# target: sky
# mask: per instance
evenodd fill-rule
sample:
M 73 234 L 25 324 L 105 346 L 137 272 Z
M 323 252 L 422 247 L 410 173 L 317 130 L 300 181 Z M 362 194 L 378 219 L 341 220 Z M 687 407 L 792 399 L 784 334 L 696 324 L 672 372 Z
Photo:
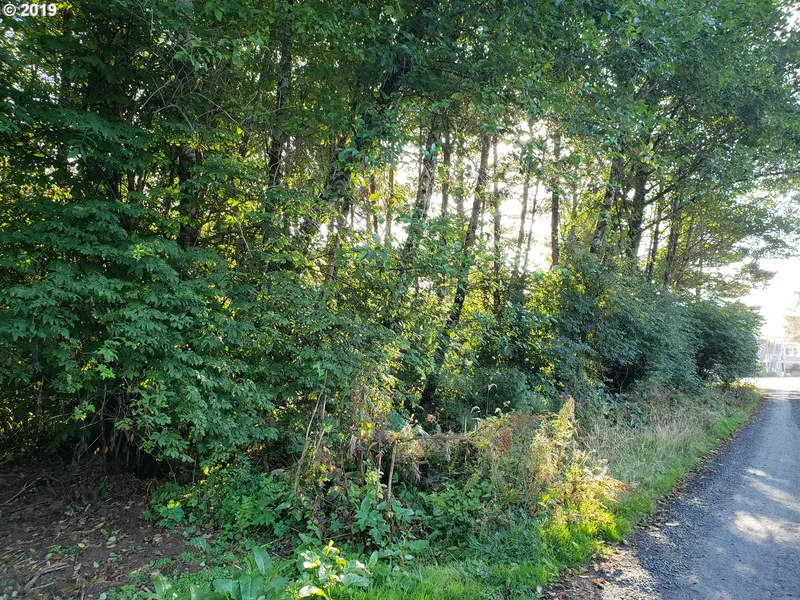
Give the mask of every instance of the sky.
M 777 272 L 766 288 L 752 291 L 741 299 L 745 304 L 756 307 L 765 320 L 761 333 L 766 338 L 780 338 L 785 335 L 784 320 L 785 315 L 794 314 L 800 316 L 800 309 L 797 305 L 800 291 L 800 257 L 782 259 L 768 259 L 759 261 L 759 266 L 764 269 Z

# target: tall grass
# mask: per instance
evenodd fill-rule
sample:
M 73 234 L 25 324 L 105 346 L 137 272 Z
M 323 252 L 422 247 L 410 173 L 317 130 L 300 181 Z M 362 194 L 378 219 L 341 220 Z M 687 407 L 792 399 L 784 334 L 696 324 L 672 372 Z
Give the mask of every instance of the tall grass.
M 738 386 L 730 389 L 710 388 L 697 395 L 691 396 L 665 391 L 658 391 L 652 394 L 641 422 L 634 426 L 613 423 L 601 418 L 586 418 L 581 430 L 580 443 L 587 450 L 606 461 L 611 475 L 628 485 L 629 493 L 622 496 L 614 508 L 619 532 L 623 534 L 628 532 L 643 515 L 652 510 L 655 499 L 669 491 L 681 476 L 717 445 L 719 440 L 727 436 L 746 421 L 760 399 L 760 395 L 752 386 Z

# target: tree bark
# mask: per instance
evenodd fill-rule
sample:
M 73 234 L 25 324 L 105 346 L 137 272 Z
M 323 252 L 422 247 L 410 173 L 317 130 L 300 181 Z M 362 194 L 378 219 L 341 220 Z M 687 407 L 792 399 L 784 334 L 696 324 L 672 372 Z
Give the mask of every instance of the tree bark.
M 393 328 L 397 325 L 399 316 L 398 312 L 403 303 L 413 281 L 412 269 L 415 258 L 424 233 L 424 229 L 428 216 L 434 184 L 436 169 L 436 151 L 431 149 L 438 143 L 436 118 L 434 118 L 426 139 L 426 144 L 421 158 L 418 186 L 406 240 L 399 254 L 400 274 L 393 293 L 388 312 L 384 320 L 384 326 Z
M 389 167 L 389 188 L 386 200 L 386 218 L 384 226 L 384 244 L 388 249 L 392 244 L 392 228 L 394 216 L 394 179 L 395 167 L 392 163 Z
M 530 216 L 530 223 L 528 231 L 524 256 L 522 266 L 520 281 L 520 289 L 524 290 L 529 266 L 530 254 L 532 243 L 532 237 L 536 214 L 538 200 L 541 186 L 541 182 L 537 180 L 537 183 L 533 198 L 529 212 Z
M 560 133 L 556 132 L 553 139 L 554 143 L 554 148 L 553 152 L 556 171 L 556 174 L 552 182 L 551 207 L 551 259 L 553 267 L 559 263 L 560 253 L 559 243 L 560 209 L 560 173 L 558 172 L 560 155 L 560 143 L 561 145 Z
M 196 246 L 201 228 L 198 222 L 199 199 L 197 190 L 192 189 L 193 169 L 198 163 L 197 151 L 186 142 L 181 147 L 178 159 L 177 172 L 181 194 L 178 209 L 180 220 L 178 242 L 181 248 L 188 249 Z
M 201 226 L 198 222 L 198 214 L 200 210 L 200 201 L 197 189 L 193 189 L 192 180 L 194 176 L 193 170 L 199 163 L 198 149 L 188 141 L 181 143 L 177 160 L 177 174 L 179 183 L 180 197 L 178 209 L 180 220 L 178 243 L 184 250 L 194 247 L 197 243 Z M 190 60 L 183 60 L 178 62 L 179 66 L 177 77 L 179 92 L 186 93 L 195 86 L 195 74 L 193 65 Z M 181 34 L 180 44 L 187 52 L 191 54 L 193 34 L 189 23 L 194 20 L 194 7 L 191 0 L 178 0 L 178 4 L 185 12 L 188 20 L 187 25 Z
M 611 209 L 616 199 L 623 175 L 624 163 L 621 155 L 617 155 L 612 159 L 608 178 L 606 182 L 605 191 L 601 205 L 600 215 L 595 229 L 590 248 L 591 253 L 600 256 L 605 244 L 606 232 L 611 216 Z
M 346 190 L 337 200 L 337 210 L 335 227 L 332 231 L 327 250 L 328 262 L 324 283 L 327 284 L 333 280 L 336 274 L 337 259 L 339 251 L 347 226 L 347 221 L 352 209 L 352 201 Z
M 530 174 L 525 172 L 523 183 L 522 204 L 520 218 L 520 223 L 516 243 L 516 252 L 512 274 L 513 279 L 517 279 L 519 275 L 519 269 L 523 251 L 523 247 L 525 240 L 527 214 L 528 208 L 530 181 Z
M 456 203 L 456 212 L 459 217 L 464 218 L 465 216 L 464 194 L 463 175 L 463 168 L 457 170 L 458 175 L 457 180 L 458 184 L 455 191 L 454 196 Z M 457 157 L 461 157 L 463 152 L 463 146 L 461 146 L 460 151 Z
M 647 265 L 646 270 L 648 278 L 652 280 L 654 268 L 657 256 L 658 247 L 659 243 L 660 225 L 662 214 L 661 206 L 659 205 L 657 209 L 656 219 L 654 225 L 648 262 Z
M 663 281 L 667 285 L 671 284 L 672 273 L 677 252 L 678 242 L 679 242 L 682 213 L 679 196 L 675 194 L 672 199 L 671 208 L 670 229 L 669 234 Z
M 647 178 L 649 174 L 649 170 L 646 165 L 642 163 L 638 163 L 635 168 L 634 175 L 634 192 L 631 205 L 631 210 L 628 225 L 628 230 L 629 244 L 627 250 L 629 258 L 635 259 L 638 255 L 640 245 L 642 236 L 642 226 L 647 193 Z
M 275 114 L 278 121 L 278 131 L 271 136 L 267 149 L 267 166 L 268 180 L 270 187 L 278 186 L 282 178 L 282 168 L 285 147 L 288 141 L 288 136 L 280 121 L 291 85 L 292 67 L 292 59 L 289 35 L 284 35 L 281 40 L 281 55 L 278 65 L 278 79 L 276 91 Z
M 493 306 L 495 314 L 499 314 L 501 305 L 501 283 L 500 279 L 501 263 L 501 223 L 499 181 L 498 156 L 497 148 L 498 144 L 497 136 L 494 136 L 492 144 L 493 148 L 493 179 L 492 202 L 493 224 L 493 290 L 492 294 L 493 302 Z
M 427 219 L 435 180 L 436 166 L 436 152 L 431 150 L 438 141 L 436 116 L 433 121 L 427 135 L 425 147 L 423 150 L 418 183 L 416 195 L 409 226 L 408 236 L 401 252 L 401 265 L 408 265 L 415 255 L 421 239 Z
M 369 184 L 366 188 L 364 201 L 365 211 L 365 225 L 367 233 L 370 237 L 373 233 L 377 233 L 377 216 L 373 208 L 373 197 L 376 193 L 377 186 L 375 174 L 373 172 L 370 176 Z
M 441 216 L 447 216 L 449 209 L 449 200 L 451 169 L 451 134 L 449 125 L 449 121 L 445 118 L 444 142 L 442 150 L 443 158 L 443 166 L 444 170 L 442 182 L 442 197 Z

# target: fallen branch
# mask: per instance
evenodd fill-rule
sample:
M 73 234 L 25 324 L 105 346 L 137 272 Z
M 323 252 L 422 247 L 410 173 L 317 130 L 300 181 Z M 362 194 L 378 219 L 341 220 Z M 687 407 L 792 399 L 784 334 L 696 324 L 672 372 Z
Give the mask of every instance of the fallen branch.
M 22 494 L 29 489 L 42 478 L 40 477 L 32 481 L 23 485 L 22 489 L 13 496 L 5 501 L 2 505 L 7 505 Z
M 26 585 L 25 584 L 24 591 L 30 591 L 38 579 L 44 575 L 65 569 L 68 565 L 68 563 L 57 563 L 41 569 L 40 569 Z

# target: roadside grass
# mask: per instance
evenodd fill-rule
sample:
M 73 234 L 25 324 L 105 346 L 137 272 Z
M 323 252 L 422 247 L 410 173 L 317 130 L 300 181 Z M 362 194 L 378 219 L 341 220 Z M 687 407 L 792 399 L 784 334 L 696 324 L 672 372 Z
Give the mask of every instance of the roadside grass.
M 656 500 L 670 491 L 681 477 L 717 446 L 721 440 L 729 436 L 748 420 L 750 414 L 761 401 L 762 393 L 751 386 L 744 385 L 725 390 L 711 387 L 696 397 L 654 394 L 646 424 L 636 427 L 609 424 L 599 421 L 592 422 L 585 427 L 581 436 L 582 445 L 607 462 L 610 475 L 631 486 L 632 493 L 623 494 L 612 508 L 616 521 L 618 537 L 627 535 L 643 517 L 654 510 Z
M 580 505 L 551 505 L 535 517 L 522 513 L 513 515 L 506 527 L 493 532 L 473 535 L 448 551 L 439 549 L 438 553 L 409 559 L 396 566 L 379 562 L 373 570 L 372 581 L 367 589 L 349 588 L 335 591 L 330 597 L 362 600 L 465 600 L 534 599 L 568 567 L 582 563 L 607 544 L 628 535 L 640 520 L 654 509 L 657 498 L 669 492 L 686 472 L 747 420 L 762 395 L 750 386 L 740 386 L 727 390 L 710 388 L 695 396 L 663 392 L 651 393 L 637 424 L 619 423 L 598 414 L 585 414 L 579 427 L 578 443 L 591 457 L 605 462 L 610 475 L 621 482 L 624 491 L 604 506 L 587 502 Z M 211 579 L 209 570 L 178 575 L 174 581 L 175 591 L 188 591 L 191 585 L 205 584 Z M 212 570 L 215 578 L 237 572 L 236 566 L 221 560 L 208 560 L 219 564 Z M 143 597 L 120 590 L 107 596 L 111 598 Z

